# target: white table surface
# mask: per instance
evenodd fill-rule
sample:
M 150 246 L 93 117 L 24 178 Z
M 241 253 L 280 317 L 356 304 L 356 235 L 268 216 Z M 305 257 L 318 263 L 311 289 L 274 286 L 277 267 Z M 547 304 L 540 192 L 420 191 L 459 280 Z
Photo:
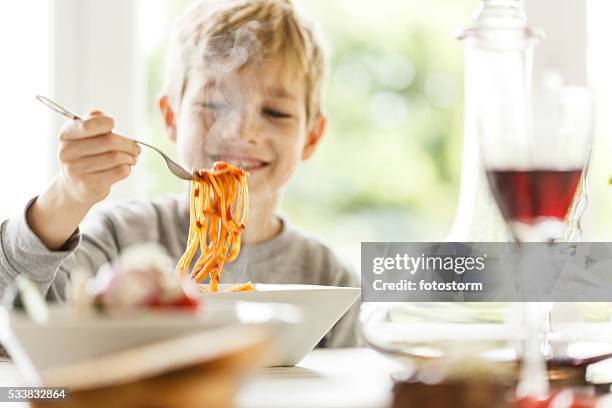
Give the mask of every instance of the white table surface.
M 248 378 L 239 391 L 236 400 L 238 408 L 313 408 L 317 407 L 332 408 L 381 408 L 388 407 L 391 401 L 391 373 L 402 369 L 402 365 L 366 348 L 346 348 L 342 349 L 317 349 L 308 354 L 304 360 L 294 367 L 259 368 Z M 21 385 L 20 373 L 12 362 L 0 361 L 0 386 L 16 386 Z M 2 407 L 22 408 L 29 406 L 24 403 L 2 403 Z
M 331 408 L 371 408 L 388 407 L 391 402 L 391 373 L 402 369 L 399 363 L 391 360 L 370 349 L 362 348 L 346 348 L 344 349 L 318 349 L 311 352 L 296 367 L 260 368 L 243 386 L 237 397 L 237 406 L 241 408 L 308 408 L 320 407 Z

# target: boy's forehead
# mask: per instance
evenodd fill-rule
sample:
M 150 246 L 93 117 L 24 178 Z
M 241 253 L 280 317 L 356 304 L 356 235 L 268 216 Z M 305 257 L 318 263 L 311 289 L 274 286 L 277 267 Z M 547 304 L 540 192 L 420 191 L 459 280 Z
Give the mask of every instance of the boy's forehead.
M 201 93 L 216 91 L 229 91 L 234 90 L 244 92 L 250 91 L 281 99 L 297 99 L 303 97 L 305 85 L 303 78 L 291 72 L 281 64 L 271 63 L 246 64 L 238 69 L 227 72 L 216 71 L 205 69 L 193 70 L 188 81 Z

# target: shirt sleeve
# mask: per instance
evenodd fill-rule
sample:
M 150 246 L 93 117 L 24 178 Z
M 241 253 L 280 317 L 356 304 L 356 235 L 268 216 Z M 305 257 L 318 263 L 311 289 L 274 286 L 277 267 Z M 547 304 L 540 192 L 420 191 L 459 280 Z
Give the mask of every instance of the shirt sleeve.
M 20 216 L 4 221 L 0 226 L 0 297 L 4 296 L 4 292 L 13 284 L 17 276 L 24 276 L 33 282 L 47 299 L 54 300 L 65 300 L 66 285 L 69 281 L 70 271 L 77 267 L 92 275 L 104 263 L 116 255 L 116 245 L 112 245 L 112 236 L 109 232 L 105 220 L 98 218 L 92 222 L 98 226 L 97 234 L 91 235 L 82 235 L 78 227 L 60 249 L 56 251 L 50 251 L 32 230 L 27 222 L 26 213 L 36 198 L 28 202 Z
M 42 293 L 46 293 L 59 267 L 70 255 L 74 253 L 80 244 L 81 236 L 79 229 L 75 230 L 59 251 L 50 251 L 32 230 L 27 222 L 26 213 L 30 206 L 35 202 L 36 197 L 28 202 L 23 212 L 17 217 L 4 221 L 0 226 L 0 295 L 2 295 L 5 289 L 12 284 L 17 276 L 22 275 L 28 278 L 38 286 Z

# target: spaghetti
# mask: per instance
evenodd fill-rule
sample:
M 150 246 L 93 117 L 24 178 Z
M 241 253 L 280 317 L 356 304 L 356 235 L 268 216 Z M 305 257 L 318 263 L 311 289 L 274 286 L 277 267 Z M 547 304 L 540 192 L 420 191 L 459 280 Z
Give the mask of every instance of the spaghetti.
M 236 259 L 240 250 L 240 238 L 241 230 L 245 228 L 249 207 L 247 182 L 246 177 L 248 173 L 242 169 L 224 162 L 214 162 L 212 169 L 195 170 L 191 182 L 190 205 L 190 222 L 187 246 L 184 254 L 179 261 L 176 268 L 178 275 L 183 276 L 188 275 L 190 266 L 198 247 L 201 255 L 194 265 L 190 275 L 196 282 L 201 282 L 206 276 L 210 274 L 210 292 L 217 292 L 219 279 L 224 263 Z M 230 290 L 235 291 L 252 290 L 252 285 L 248 282 Z

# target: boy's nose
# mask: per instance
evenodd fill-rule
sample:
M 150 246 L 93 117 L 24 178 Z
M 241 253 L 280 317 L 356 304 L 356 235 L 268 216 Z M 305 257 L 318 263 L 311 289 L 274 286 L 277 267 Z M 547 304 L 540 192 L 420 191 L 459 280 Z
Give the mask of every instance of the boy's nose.
M 255 144 L 258 135 L 261 129 L 256 119 L 256 115 L 251 111 L 243 111 L 240 120 L 236 135 L 237 138 L 249 144 Z

